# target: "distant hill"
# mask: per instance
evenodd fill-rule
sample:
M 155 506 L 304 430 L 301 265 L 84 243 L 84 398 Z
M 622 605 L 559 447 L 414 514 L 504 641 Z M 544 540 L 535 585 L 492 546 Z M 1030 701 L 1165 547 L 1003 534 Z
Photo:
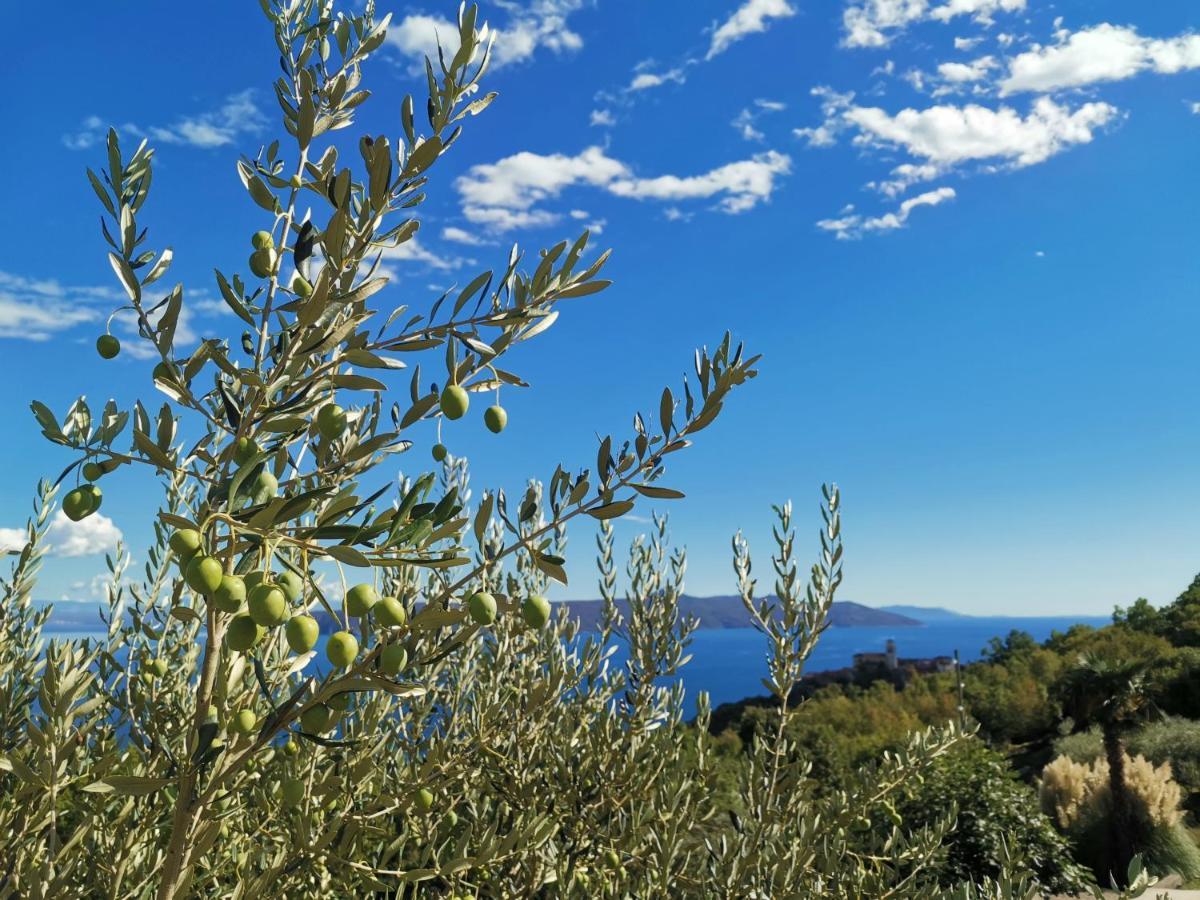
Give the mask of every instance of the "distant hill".
M 697 616 L 701 629 L 725 629 L 751 627 L 751 620 L 738 596 L 695 597 L 685 594 L 680 601 L 681 613 Z M 920 621 L 894 612 L 877 609 L 850 602 L 834 602 L 830 614 L 830 624 L 835 627 L 912 627 L 922 625 Z M 572 616 L 580 618 L 584 630 L 597 628 L 601 615 L 601 600 L 596 600 L 564 601 Z M 621 600 L 617 603 L 622 612 L 626 612 L 626 604 Z
M 888 605 L 879 608 L 879 609 L 915 619 L 924 623 L 969 618 L 969 616 L 941 607 L 927 607 L 911 605 Z

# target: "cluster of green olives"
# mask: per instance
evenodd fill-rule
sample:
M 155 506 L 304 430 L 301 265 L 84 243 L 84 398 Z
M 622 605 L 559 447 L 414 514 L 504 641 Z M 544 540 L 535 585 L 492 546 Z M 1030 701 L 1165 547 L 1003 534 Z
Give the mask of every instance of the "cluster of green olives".
M 469 409 L 470 401 L 468 392 L 461 386 L 457 384 L 449 384 L 441 392 L 439 402 L 441 412 L 447 419 L 457 420 L 463 417 Z M 501 406 L 497 404 L 486 408 L 484 415 L 484 424 L 492 433 L 501 433 L 507 425 L 507 411 Z
M 486 627 L 495 623 L 498 613 L 498 605 L 494 595 L 480 590 L 469 597 L 467 603 L 469 615 L 476 624 Z M 551 607 L 549 602 L 544 596 L 532 595 L 522 602 L 522 616 L 525 622 L 530 628 L 541 629 L 547 624 L 551 615 Z
M 270 232 L 263 230 L 254 233 L 251 239 L 254 250 L 249 258 L 249 268 L 254 275 L 260 278 L 268 278 L 274 273 L 279 260 L 279 255 L 275 249 L 273 236 Z

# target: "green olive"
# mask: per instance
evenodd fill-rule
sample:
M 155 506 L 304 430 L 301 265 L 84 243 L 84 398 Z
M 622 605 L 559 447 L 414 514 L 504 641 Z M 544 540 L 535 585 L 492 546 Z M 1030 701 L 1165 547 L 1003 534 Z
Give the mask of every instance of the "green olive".
M 447 457 L 448 451 L 445 445 L 441 443 L 437 443 L 432 446 L 431 452 L 433 459 L 438 462 L 442 462 Z
M 330 403 L 320 408 L 316 416 L 317 430 L 327 440 L 335 440 L 345 432 L 347 425 L 347 416 L 345 410 L 336 404 Z
M 234 613 L 239 611 L 247 596 L 247 590 L 244 580 L 238 575 L 223 575 L 218 586 L 212 595 L 212 601 L 217 608 L 225 612 Z
M 372 584 L 357 584 L 346 593 L 346 605 L 351 616 L 358 617 L 365 616 L 376 604 L 379 600 L 379 596 Z
M 278 626 L 288 620 L 288 609 L 286 597 L 281 589 L 272 584 L 264 583 L 256 586 L 249 593 L 247 604 L 249 613 L 253 620 L 260 625 L 268 627 Z
M 502 432 L 506 426 L 507 422 L 507 414 L 503 407 L 498 405 L 494 405 L 485 410 L 484 416 L 484 422 L 489 431 L 496 433 Z
M 469 597 L 468 606 L 471 617 L 478 625 L 488 626 L 494 623 L 497 615 L 497 604 L 495 599 L 489 592 L 478 592 Z
M 226 643 L 231 649 L 241 652 L 245 652 L 256 646 L 265 634 L 265 629 L 260 626 L 247 614 L 238 614 L 231 620 L 226 633 Z
M 319 625 L 315 617 L 305 614 L 292 617 L 287 623 L 285 630 L 285 636 L 291 650 L 299 655 L 311 651 L 316 644 L 319 636 Z
M 119 339 L 110 334 L 104 334 L 99 337 L 96 342 L 97 353 L 103 358 L 107 360 L 115 357 L 119 354 L 121 347 Z
M 381 627 L 403 626 L 407 621 L 407 613 L 402 603 L 396 597 L 388 596 L 380 599 L 373 609 L 375 620 Z
M 407 664 L 408 655 L 405 647 L 399 644 L 389 644 L 383 648 L 380 657 L 380 667 L 386 674 L 394 676 L 404 669 Z
M 326 646 L 326 654 L 330 662 L 338 668 L 347 668 L 353 663 L 358 653 L 359 645 L 354 635 L 347 631 L 340 631 L 330 636 Z
M 444 388 L 440 396 L 440 407 L 442 412 L 448 419 L 456 420 L 465 415 L 469 407 L 469 395 L 462 387 L 456 384 L 450 384 Z
M 184 580 L 192 590 L 206 596 L 213 594 L 221 584 L 223 575 L 223 568 L 220 562 L 215 558 L 198 553 L 187 564 L 184 574 Z
M 256 250 L 260 250 L 274 247 L 274 240 L 271 232 L 264 230 L 259 230 L 252 235 L 251 241 L 252 245 Z
M 526 599 L 522 606 L 522 615 L 527 625 L 532 628 L 541 629 L 549 621 L 551 614 L 551 605 L 545 597 L 534 595 Z

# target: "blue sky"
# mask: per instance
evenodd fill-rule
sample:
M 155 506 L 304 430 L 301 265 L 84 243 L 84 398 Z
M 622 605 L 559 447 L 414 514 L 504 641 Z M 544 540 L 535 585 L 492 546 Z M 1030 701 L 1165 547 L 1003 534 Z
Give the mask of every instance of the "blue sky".
M 1200 568 L 1200 481 L 1195 338 L 1200 323 L 1196 160 L 1200 160 L 1200 37 L 1191 1 L 1046 3 L 1039 0 L 704 0 L 690 4 L 540 0 L 483 6 L 496 35 L 495 64 L 485 86 L 501 95 L 434 170 L 419 238 L 387 264 L 397 275 L 379 305 L 420 304 L 504 261 L 514 240 L 531 252 L 590 226 L 599 245 L 614 247 L 609 292 L 574 302 L 548 334 L 512 360 L 534 389 L 506 394 L 510 429 L 496 438 L 474 416 L 446 430 L 451 449 L 471 457 L 475 491 L 590 463 L 598 433 L 624 432 L 635 409 L 654 409 L 663 384 L 678 382 L 694 346 L 717 341 L 726 327 L 764 358 L 761 373 L 667 475 L 689 498 L 671 505 L 673 537 L 690 548 L 689 591 L 731 593 L 729 538 L 740 527 L 750 536 L 764 583 L 769 572 L 770 503 L 794 499 L 805 554 L 815 546 L 819 483 L 835 479 L 843 488 L 847 557 L 843 600 L 937 604 L 979 614 L 1104 613 L 1139 596 L 1168 602 Z M 35 396 L 61 412 L 75 396 L 154 399 L 145 360 L 99 361 L 91 347 L 117 297 L 83 168 L 104 166 L 102 131 L 112 123 L 130 148 L 144 134 L 157 147 L 154 192 L 142 215 L 157 244 L 175 248 L 173 279 L 184 282 L 191 335 L 235 334 L 235 322 L 216 301 L 211 268 L 244 269 L 248 234 L 264 224 L 236 178 L 235 159 L 279 135 L 269 84 L 277 71 L 268 27 L 252 3 L 211 2 L 203 15 L 174 18 L 158 3 L 126 1 L 116 7 L 82 4 L 52 30 L 34 6 L 11 9 L 9 65 L 22 85 L 0 99 L 9 137 L 0 148 L 7 213 L 0 221 L 0 364 L 8 386 L 0 398 L 9 443 L 0 488 L 1 528 L 23 523 L 37 477 L 57 474 L 70 458 L 41 440 L 27 406 Z M 120 531 L 138 556 L 159 489 L 144 471 L 106 477 L 103 519 L 53 529 L 56 548 L 39 596 L 86 600 L 108 544 Z M 379 4 L 394 17 L 389 43 L 364 72 L 372 93 L 355 131 L 398 135 L 401 97 L 423 87 L 413 67 L 457 6 Z M 572 530 L 569 597 L 594 596 L 591 529 Z M 618 526 L 623 541 L 646 524 L 631 520 Z M 426 466 L 425 443 L 404 470 Z

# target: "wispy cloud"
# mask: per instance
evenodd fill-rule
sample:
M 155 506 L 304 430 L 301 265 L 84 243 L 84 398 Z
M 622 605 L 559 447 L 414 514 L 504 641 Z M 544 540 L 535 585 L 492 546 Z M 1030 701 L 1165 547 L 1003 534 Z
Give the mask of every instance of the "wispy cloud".
M 217 109 L 181 117 L 171 125 L 155 125 L 144 127 L 131 123 L 114 125 L 118 131 L 136 138 L 146 138 L 162 144 L 184 145 L 204 149 L 216 148 L 230 144 L 243 134 L 252 134 L 260 131 L 266 126 L 266 118 L 255 103 L 253 90 L 247 90 L 229 96 Z M 109 125 L 100 117 L 93 115 L 86 118 L 78 131 L 63 136 L 63 142 L 70 149 L 85 150 L 101 143 Z
M 95 304 L 99 301 L 110 301 L 118 299 L 114 290 L 105 287 L 87 286 L 66 286 L 53 279 L 33 279 L 0 271 L 0 337 L 42 341 L 78 325 L 100 319 L 100 313 Z
M 529 61 L 543 48 L 557 54 L 578 51 L 583 45 L 583 38 L 569 27 L 568 17 L 584 5 L 583 0 L 537 0 L 525 6 L 503 3 L 499 5 L 510 13 L 502 26 L 480 30 L 483 37 L 493 39 L 491 66 L 495 69 Z M 409 15 L 389 26 L 386 42 L 408 60 L 414 69 L 423 70 L 425 57 L 436 60 L 439 38 L 444 49 L 453 50 L 458 48 L 458 26 L 449 19 L 435 15 L 418 13 Z
M 591 187 L 613 195 L 632 199 L 676 202 L 701 199 L 715 199 L 718 209 L 728 213 L 744 212 L 769 199 L 779 178 L 790 173 L 790 157 L 772 150 L 695 175 L 638 177 L 628 163 L 609 157 L 604 149 L 594 145 L 573 156 L 561 154 L 543 155 L 524 151 L 490 164 L 476 165 L 456 181 L 466 219 L 498 231 L 552 224 L 561 218 L 557 213 L 535 208 L 541 202 L 555 198 L 570 187 Z
M 821 220 L 816 223 L 818 228 L 832 233 L 840 240 L 857 239 L 865 233 L 891 231 L 904 227 L 912 210 L 924 206 L 936 206 L 957 196 L 953 188 L 943 186 L 903 201 L 895 211 L 874 217 L 864 217 L 852 212 L 852 208 L 843 211 L 843 215 L 837 218 Z
M 749 35 L 766 31 L 774 19 L 786 18 L 795 15 L 795 9 L 785 0 L 746 0 L 743 4 L 726 20 L 713 31 L 710 46 L 705 58 L 710 60 Z

